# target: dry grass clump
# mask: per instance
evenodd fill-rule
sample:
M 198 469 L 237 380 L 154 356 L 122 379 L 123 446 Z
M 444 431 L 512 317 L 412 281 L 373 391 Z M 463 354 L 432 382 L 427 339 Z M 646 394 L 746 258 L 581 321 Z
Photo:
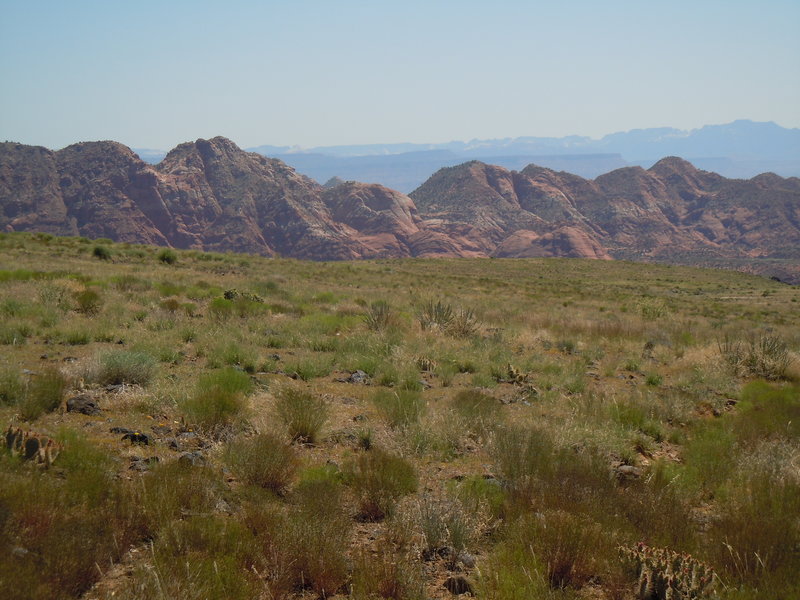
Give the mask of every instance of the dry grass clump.
M 367 312 L 364 318 L 366 326 L 371 330 L 376 331 L 383 331 L 387 329 L 392 322 L 393 318 L 393 314 L 390 306 L 386 301 L 378 300 L 371 303 Z
M 257 597 L 262 585 L 256 573 L 260 564 L 258 555 L 254 548 L 252 534 L 240 523 L 232 519 L 216 515 L 192 515 L 184 519 L 171 522 L 162 528 L 150 547 L 151 563 L 148 568 L 141 566 L 116 597 L 152 599 L 165 598 L 184 598 L 194 600 L 213 598 L 248 599 Z
M 355 600 L 372 600 L 377 598 L 392 600 L 423 600 L 427 598 L 424 587 L 421 565 L 407 552 L 399 551 L 391 545 L 382 544 L 376 553 L 361 551 L 357 555 L 352 576 L 351 597 Z
M 417 318 L 422 330 L 441 331 L 458 338 L 467 338 L 478 334 L 479 324 L 473 310 L 469 308 L 459 308 L 454 310 L 452 306 L 439 300 L 429 300 L 419 308 Z
M 118 385 L 122 384 L 147 385 L 155 375 L 157 362 L 155 358 L 146 352 L 123 350 L 103 353 L 97 359 L 96 371 L 89 375 L 91 379 L 101 385 Z
M 324 399 L 308 391 L 292 387 L 284 387 L 278 392 L 275 406 L 275 410 L 278 418 L 285 426 L 292 440 L 313 445 L 319 440 L 322 429 L 327 420 L 327 406 Z
M 401 389 L 397 390 L 379 389 L 373 396 L 372 400 L 379 412 L 392 428 L 403 428 L 418 423 L 425 409 L 426 404 L 420 392 L 416 390 Z
M 771 380 L 778 380 L 785 379 L 791 363 L 791 356 L 787 344 L 780 337 L 772 335 L 761 335 L 751 337 L 745 341 L 727 336 L 718 342 L 719 353 L 733 371 L 739 374 Z
M 232 442 L 225 448 L 225 460 L 239 479 L 251 485 L 255 485 L 272 491 L 279 495 L 283 495 L 288 489 L 298 469 L 298 460 L 293 449 L 274 435 L 267 433 L 261 433 L 252 437 L 239 439 Z
M 344 468 L 346 482 L 353 490 L 357 498 L 360 518 L 369 521 L 379 521 L 392 512 L 396 502 L 401 497 L 416 491 L 418 483 L 417 476 L 413 465 L 404 459 L 379 448 L 374 448 L 366 452 L 361 453 Z
M 213 511 L 219 503 L 223 495 L 223 484 L 221 474 L 211 467 L 193 466 L 179 460 L 157 465 L 141 479 L 139 494 L 141 509 L 146 518 L 149 530 L 154 534 L 160 528 L 185 514 L 198 513 L 207 513 Z
M 455 412 L 461 420 L 466 430 L 479 439 L 488 439 L 489 434 L 497 427 L 500 421 L 500 403 L 492 396 L 484 391 L 475 388 L 461 390 L 454 395 L 452 405 Z
M 16 369 L 5 367 L 0 372 L 0 405 L 16 405 L 24 396 L 26 384 L 24 380 Z
M 467 512 L 461 503 L 451 500 L 435 500 L 430 497 L 426 497 L 418 502 L 414 519 L 419 525 L 424 540 L 422 556 L 426 560 L 432 560 L 439 556 L 447 556 L 449 568 L 455 569 L 459 560 L 468 549 L 476 535 L 477 526 L 475 517 Z
M 258 569 L 269 597 L 283 598 L 296 589 L 311 589 L 321 598 L 332 596 L 343 587 L 348 578 L 349 568 L 346 556 L 342 551 L 350 536 L 351 524 L 344 509 L 341 483 L 331 478 L 324 478 L 300 482 L 289 498 L 290 503 L 287 507 L 257 497 L 245 504 L 244 520 L 254 537 L 254 544 L 261 556 L 262 563 Z
M 0 530 L 5 548 L 0 563 L 0 581 L 12 583 L 11 593 L 14 598 L 75 598 L 85 593 L 98 577 L 98 565 L 107 565 L 116 560 L 144 534 L 144 523 L 136 502 L 134 490 L 128 483 L 114 478 L 114 461 L 75 432 L 64 432 L 60 436 L 66 447 L 59 458 L 60 477 L 33 469 L 28 464 L 9 461 L 5 456 L 0 456 L 0 467 L 3 473 L 3 483 L 0 487 Z
M 42 372 L 31 377 L 24 394 L 19 401 L 19 411 L 22 418 L 27 421 L 34 421 L 45 413 L 54 411 L 61 405 L 68 382 L 66 377 L 57 369 L 53 367 L 49 367 Z

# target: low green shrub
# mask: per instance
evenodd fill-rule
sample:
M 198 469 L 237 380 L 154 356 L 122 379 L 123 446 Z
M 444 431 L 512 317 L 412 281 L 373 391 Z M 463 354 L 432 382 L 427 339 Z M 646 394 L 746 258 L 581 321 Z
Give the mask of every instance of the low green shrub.
M 248 374 L 231 368 L 226 368 L 202 375 L 194 394 L 181 402 L 179 406 L 189 422 L 195 424 L 204 429 L 212 431 L 216 429 L 232 425 L 244 418 L 247 407 L 247 395 L 251 392 L 253 385 Z
M 233 340 L 230 340 L 215 347 L 211 353 L 209 359 L 210 365 L 226 365 L 234 367 L 239 367 L 248 373 L 255 373 L 258 358 L 256 352 L 251 348 L 243 345 Z
M 748 383 L 742 390 L 733 424 L 734 432 L 739 442 L 750 446 L 772 436 L 783 436 L 789 440 L 800 441 L 800 387 L 796 386 L 777 387 L 762 381 Z
M 95 245 L 92 251 L 92 255 L 97 258 L 101 260 L 110 260 L 112 256 L 111 250 L 107 247 L 102 245 Z
M 72 346 L 85 345 L 90 343 L 92 339 L 90 332 L 85 329 L 72 329 L 62 333 L 62 339 L 65 344 Z
M 616 484 L 610 476 L 607 458 L 595 452 L 556 445 L 548 433 L 537 429 L 515 428 L 497 429 L 494 436 L 491 451 L 506 489 L 510 510 L 521 510 L 533 504 L 545 508 L 557 510 L 586 512 L 595 515 L 601 515 L 606 511 L 611 511 L 617 500 Z
M 797 544 L 800 539 L 800 523 L 796 520 L 800 510 L 800 483 L 791 468 L 790 455 L 798 456 L 787 445 L 776 440 L 764 440 L 758 446 L 729 459 L 734 459 L 739 467 L 722 487 L 717 507 L 719 516 L 712 524 L 708 533 L 711 555 L 723 578 L 764 590 L 768 597 L 781 597 L 781 590 L 787 590 L 800 570 L 800 555 L 797 551 Z
M 469 476 L 460 481 L 453 481 L 450 488 L 453 494 L 465 508 L 475 514 L 485 513 L 491 517 L 497 519 L 503 516 L 503 512 L 505 500 L 505 495 L 500 481 L 496 479 L 477 476 Z
M 214 298 L 209 305 L 209 311 L 212 316 L 220 320 L 224 320 L 233 316 L 234 312 L 234 302 L 224 298 Z
M 177 254 L 171 249 L 166 248 L 161 250 L 157 254 L 157 259 L 161 262 L 165 264 L 172 265 L 177 262 Z
M 341 547 L 349 542 L 351 525 L 343 504 L 342 484 L 335 478 L 303 480 L 292 494 L 292 507 L 289 514 L 288 529 L 284 547 L 291 548 L 292 568 L 295 580 L 309 585 L 322 598 L 334 595 L 347 581 L 349 573 L 349 562 Z
M 611 415 L 613 420 L 620 424 L 624 428 L 638 431 L 653 438 L 655 441 L 660 442 L 666 437 L 663 430 L 663 426 L 656 419 L 649 415 L 642 404 L 632 401 L 614 403 L 611 407 Z
M 95 290 L 90 288 L 85 289 L 74 293 L 74 297 L 76 304 L 76 310 L 80 313 L 90 316 L 98 313 L 102 305 L 102 299 L 99 293 Z
M 506 540 L 494 547 L 491 553 L 482 564 L 480 573 L 475 586 L 478 597 L 490 600 L 529 600 L 535 598 L 548 598 L 553 596 L 548 584 L 547 569 L 542 558 L 537 555 L 532 544 L 523 543 L 517 537 Z

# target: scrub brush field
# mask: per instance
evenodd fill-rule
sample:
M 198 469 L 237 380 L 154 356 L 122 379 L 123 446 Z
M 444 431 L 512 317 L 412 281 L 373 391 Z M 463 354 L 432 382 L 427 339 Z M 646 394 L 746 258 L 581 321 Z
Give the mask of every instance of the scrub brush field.
M 544 598 L 565 599 L 791 598 L 800 594 L 800 288 L 738 272 L 638 263 L 568 259 L 435 259 L 317 262 L 188 251 L 37 234 L 0 234 L 0 425 L 5 433 L 0 459 L 0 579 L 8 598 L 163 599 L 434 599 L 474 596 L 494 600 Z

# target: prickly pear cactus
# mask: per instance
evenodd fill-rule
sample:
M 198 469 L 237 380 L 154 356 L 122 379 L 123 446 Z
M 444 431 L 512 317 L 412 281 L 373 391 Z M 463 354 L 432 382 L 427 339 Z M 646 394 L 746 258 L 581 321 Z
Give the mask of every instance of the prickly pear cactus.
M 652 548 L 639 541 L 635 546 L 619 548 L 621 558 L 638 574 L 636 593 L 638 600 L 690 600 L 708 597 L 711 593 L 716 576 L 712 568 L 688 554 L 683 554 L 664 548 Z

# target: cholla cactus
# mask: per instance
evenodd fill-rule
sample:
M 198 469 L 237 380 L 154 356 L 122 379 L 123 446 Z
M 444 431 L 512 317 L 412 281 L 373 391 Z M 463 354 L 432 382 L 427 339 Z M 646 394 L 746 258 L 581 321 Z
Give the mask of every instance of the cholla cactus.
M 638 573 L 636 593 L 639 600 L 688 600 L 706 597 L 710 594 L 716 576 L 712 568 L 688 554 L 683 554 L 664 548 L 652 548 L 639 541 L 635 546 L 619 548 L 621 557 Z

